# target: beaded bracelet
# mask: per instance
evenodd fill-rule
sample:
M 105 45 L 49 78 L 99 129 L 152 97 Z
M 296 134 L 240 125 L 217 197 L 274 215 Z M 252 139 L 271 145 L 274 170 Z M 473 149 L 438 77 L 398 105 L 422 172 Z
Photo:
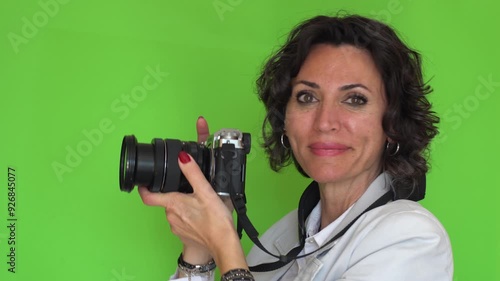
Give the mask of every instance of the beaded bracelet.
M 224 273 L 221 277 L 221 281 L 253 281 L 255 280 L 252 274 L 248 270 L 244 269 L 234 269 Z
M 216 265 L 213 259 L 208 263 L 206 264 L 198 265 L 194 265 L 187 262 L 183 260 L 183 259 L 182 252 L 178 259 L 178 266 L 179 270 L 185 274 L 188 278 L 190 281 L 192 276 L 202 276 L 209 277 L 213 276 L 213 272 L 216 266 Z

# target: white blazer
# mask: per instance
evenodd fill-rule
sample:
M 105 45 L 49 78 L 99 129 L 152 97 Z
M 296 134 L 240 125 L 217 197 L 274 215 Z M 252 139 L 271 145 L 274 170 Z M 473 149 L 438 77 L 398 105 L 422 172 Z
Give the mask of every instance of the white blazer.
M 450 240 L 445 230 L 436 217 L 418 203 L 407 200 L 397 200 L 374 209 L 361 216 L 349 229 L 343 236 L 324 249 L 307 258 L 307 266 L 298 272 L 298 276 L 293 280 L 373 281 L 453 281 L 453 260 Z M 295 210 L 284 217 L 270 228 L 260 239 L 263 245 L 273 253 L 285 255 L 293 248 L 299 245 L 297 228 L 298 224 L 297 211 Z M 351 221 L 350 214 L 354 214 L 363 206 L 367 206 L 389 190 L 387 176 L 382 173 L 369 187 L 365 193 L 353 206 L 343 221 L 331 235 L 332 237 Z M 252 266 L 276 261 L 277 259 L 265 253 L 254 245 L 247 257 L 248 264 Z M 292 266 L 292 262 L 286 266 L 272 272 L 252 273 L 257 280 L 280 280 L 281 276 Z

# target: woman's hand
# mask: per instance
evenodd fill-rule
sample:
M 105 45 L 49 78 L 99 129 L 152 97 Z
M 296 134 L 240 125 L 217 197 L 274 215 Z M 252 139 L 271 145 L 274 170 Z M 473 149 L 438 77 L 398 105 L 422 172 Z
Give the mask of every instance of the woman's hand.
M 139 192 L 144 203 L 151 206 L 161 206 L 165 208 L 168 221 L 174 234 L 178 236 L 184 244 L 183 256 L 186 261 L 193 264 L 203 264 L 208 262 L 212 256 L 223 273 L 232 268 L 247 268 L 246 263 L 239 239 L 235 230 L 231 212 L 215 192 L 192 157 L 185 152 L 181 152 L 178 159 L 180 169 L 193 188 L 193 193 L 187 194 L 177 192 L 161 193 L 151 193 L 145 188 L 139 188 Z M 207 122 L 202 118 L 198 118 L 197 124 L 198 142 L 206 141 L 209 134 Z

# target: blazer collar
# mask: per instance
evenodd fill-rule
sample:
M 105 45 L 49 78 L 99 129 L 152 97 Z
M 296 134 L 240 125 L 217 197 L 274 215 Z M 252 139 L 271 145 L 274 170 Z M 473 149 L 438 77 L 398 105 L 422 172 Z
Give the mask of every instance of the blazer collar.
M 372 182 L 364 193 L 354 204 L 352 208 L 336 229 L 328 237 L 333 237 L 343 229 L 354 219 L 379 198 L 385 194 L 390 188 L 391 177 L 386 173 L 382 173 Z M 274 245 L 281 255 L 285 255 L 292 249 L 298 246 L 300 243 L 298 235 L 298 231 L 292 231 L 294 230 L 285 232 L 275 240 Z M 296 217 L 290 223 L 290 225 L 298 226 L 298 218 Z

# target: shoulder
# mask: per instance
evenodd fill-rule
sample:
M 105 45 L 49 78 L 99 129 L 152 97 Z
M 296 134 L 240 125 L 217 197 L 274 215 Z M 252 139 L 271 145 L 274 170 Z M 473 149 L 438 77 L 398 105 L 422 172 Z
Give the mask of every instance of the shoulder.
M 397 228 L 410 229 L 413 231 L 431 231 L 439 235 L 448 236 L 444 228 L 438 219 L 428 210 L 418 203 L 410 200 L 396 200 L 373 210 L 367 213 L 364 220 L 369 222 L 369 226 L 376 228 L 390 227 L 393 229 Z
M 267 230 L 266 231 L 262 237 L 262 239 L 273 237 L 279 237 L 283 235 L 288 233 L 290 230 L 290 228 L 296 229 L 298 224 L 298 219 L 297 210 L 295 209 L 284 216 L 279 220 L 276 222 Z
M 371 276 L 377 276 L 384 280 L 425 280 L 449 280 L 453 273 L 453 260 L 450 240 L 446 231 L 440 222 L 433 214 L 418 203 L 407 200 L 398 200 L 372 210 L 361 216 L 344 237 L 340 238 L 339 243 L 335 247 L 344 257 L 348 256 L 342 269 L 344 276 L 354 276 L 358 274 L 368 274 L 365 268 L 373 268 L 369 272 Z M 391 275 L 395 278 L 386 278 Z
M 365 240 L 363 244 L 378 245 L 393 243 L 420 243 L 424 244 L 427 243 L 449 247 L 450 244 L 448 235 L 445 229 L 438 219 L 433 214 L 418 203 L 407 200 L 396 200 L 373 210 L 360 217 L 359 221 L 353 226 L 353 236 L 360 240 Z

